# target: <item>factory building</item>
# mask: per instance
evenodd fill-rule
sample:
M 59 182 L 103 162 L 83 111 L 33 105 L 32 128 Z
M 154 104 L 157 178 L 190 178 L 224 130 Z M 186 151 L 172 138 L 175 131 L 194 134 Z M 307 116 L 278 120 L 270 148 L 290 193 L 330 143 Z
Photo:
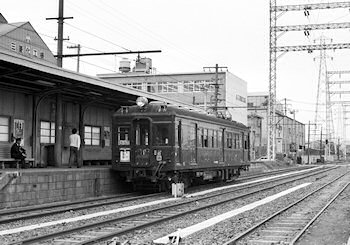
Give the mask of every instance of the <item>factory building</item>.
M 281 103 L 276 106 L 276 151 L 277 157 L 283 157 L 283 155 L 294 155 L 299 154 L 304 150 L 305 144 L 305 124 L 295 120 L 295 111 L 290 114 L 292 117 L 288 116 Z M 263 156 L 266 156 L 267 152 L 268 132 L 267 118 L 268 114 L 268 92 L 257 93 L 248 93 L 248 120 L 250 125 L 252 125 L 251 129 L 257 132 L 261 132 L 261 134 L 257 134 L 260 138 L 251 141 L 255 156 L 256 159 Z

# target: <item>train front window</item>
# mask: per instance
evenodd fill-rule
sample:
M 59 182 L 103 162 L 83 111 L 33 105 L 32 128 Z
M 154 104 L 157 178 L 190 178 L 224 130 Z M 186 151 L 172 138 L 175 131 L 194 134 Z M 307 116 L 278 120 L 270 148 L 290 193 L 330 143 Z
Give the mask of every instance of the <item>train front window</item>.
M 149 129 L 148 125 L 142 124 L 137 124 L 135 130 L 135 144 L 138 145 L 149 145 Z
M 130 128 L 128 127 L 118 127 L 118 145 L 130 145 L 129 134 L 129 132 Z
M 169 145 L 169 125 L 167 124 L 159 124 L 154 126 L 154 138 L 155 140 L 154 145 L 159 145 L 157 146 L 164 145 Z

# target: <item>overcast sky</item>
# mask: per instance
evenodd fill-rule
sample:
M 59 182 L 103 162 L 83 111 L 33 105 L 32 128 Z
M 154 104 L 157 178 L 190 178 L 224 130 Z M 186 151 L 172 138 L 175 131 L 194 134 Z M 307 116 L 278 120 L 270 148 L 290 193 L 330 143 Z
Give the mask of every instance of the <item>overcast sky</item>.
M 163 53 L 145 54 L 151 58 L 158 73 L 169 73 L 202 71 L 204 66 L 227 66 L 230 72 L 245 80 L 248 85 L 248 92 L 268 91 L 269 63 L 269 1 L 263 0 L 240 1 L 236 0 L 129 0 L 125 1 L 109 0 L 65 0 L 64 13 L 66 17 L 75 17 L 65 21 L 64 36 L 70 39 L 64 46 L 79 44 L 82 45 L 81 53 L 94 52 L 106 52 L 132 50 L 149 50 L 160 49 Z M 319 69 L 319 51 L 310 54 L 305 52 L 285 53 L 277 62 L 277 100 L 287 98 L 292 107 L 297 110 L 296 118 L 305 123 L 314 119 Z M 56 54 L 57 21 L 44 19 L 48 17 L 58 17 L 58 0 L 6 0 L 1 2 L 1 12 L 10 23 L 16 22 L 29 21 L 52 50 Z M 335 10 L 312 10 L 307 18 L 303 12 L 289 12 L 278 18 L 277 25 L 292 25 L 316 23 L 337 23 L 350 21 L 349 9 L 339 9 Z M 333 43 L 350 42 L 350 33 L 348 29 L 332 31 L 312 31 L 308 37 L 302 32 L 288 32 L 278 39 L 278 46 L 291 45 L 311 44 L 322 34 L 332 39 Z M 122 56 L 135 61 L 136 55 L 121 56 L 87 57 L 81 58 L 81 72 L 91 75 L 102 73 L 110 73 L 118 70 L 118 63 Z M 328 70 L 349 70 L 349 50 L 328 51 L 333 60 L 327 60 Z M 278 5 L 327 2 L 334 1 L 294 0 L 279 0 Z M 76 70 L 76 58 L 64 58 L 63 67 L 72 70 Z M 75 53 L 75 49 L 65 49 L 64 54 Z M 337 118 L 336 112 L 333 116 Z

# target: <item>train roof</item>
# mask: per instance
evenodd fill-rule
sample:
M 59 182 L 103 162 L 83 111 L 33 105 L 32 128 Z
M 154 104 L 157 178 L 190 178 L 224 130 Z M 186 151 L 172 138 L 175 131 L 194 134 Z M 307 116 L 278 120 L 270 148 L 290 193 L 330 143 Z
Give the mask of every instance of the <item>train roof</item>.
M 249 129 L 248 127 L 241 123 L 227 119 L 217 117 L 214 115 L 206 113 L 204 110 L 200 110 L 196 111 L 187 109 L 183 107 L 181 107 L 159 103 L 151 103 L 141 108 L 136 105 L 130 106 L 126 106 L 119 109 L 114 115 L 115 116 L 125 115 L 126 116 L 131 116 L 131 114 L 135 115 L 145 115 L 146 113 L 154 115 L 156 114 L 161 115 L 170 115 L 190 117 L 206 121 L 215 122 L 219 124 L 229 124 L 236 127 Z

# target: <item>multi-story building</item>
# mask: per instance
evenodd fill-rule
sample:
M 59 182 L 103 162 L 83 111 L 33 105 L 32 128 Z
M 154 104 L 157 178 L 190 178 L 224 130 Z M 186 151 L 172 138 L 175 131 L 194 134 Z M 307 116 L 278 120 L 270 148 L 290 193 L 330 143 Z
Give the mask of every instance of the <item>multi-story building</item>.
M 305 148 L 305 125 L 299 121 L 295 120 L 295 110 L 292 118 L 285 114 L 286 110 L 283 110 L 282 104 L 278 104 L 276 107 L 276 120 L 276 153 L 280 156 L 293 154 Z M 268 93 L 248 93 L 248 119 L 248 123 L 253 125 L 255 123 L 251 121 L 256 119 L 257 116 L 261 117 L 261 144 L 259 145 L 256 144 L 252 146 L 255 149 L 260 149 L 255 156 L 257 158 L 267 154 L 267 147 L 268 127 L 267 123 Z
M 209 112 L 215 111 L 215 104 L 219 115 L 247 125 L 247 110 L 246 106 L 247 100 L 247 83 L 242 79 L 227 71 L 221 71 L 217 74 L 214 72 L 177 73 L 161 74 L 151 74 L 147 72 L 129 72 L 106 74 L 100 74 L 98 77 L 109 82 L 122 85 L 165 96 L 171 99 L 175 99 L 179 101 L 200 106 Z M 217 92 L 214 91 L 217 85 Z

